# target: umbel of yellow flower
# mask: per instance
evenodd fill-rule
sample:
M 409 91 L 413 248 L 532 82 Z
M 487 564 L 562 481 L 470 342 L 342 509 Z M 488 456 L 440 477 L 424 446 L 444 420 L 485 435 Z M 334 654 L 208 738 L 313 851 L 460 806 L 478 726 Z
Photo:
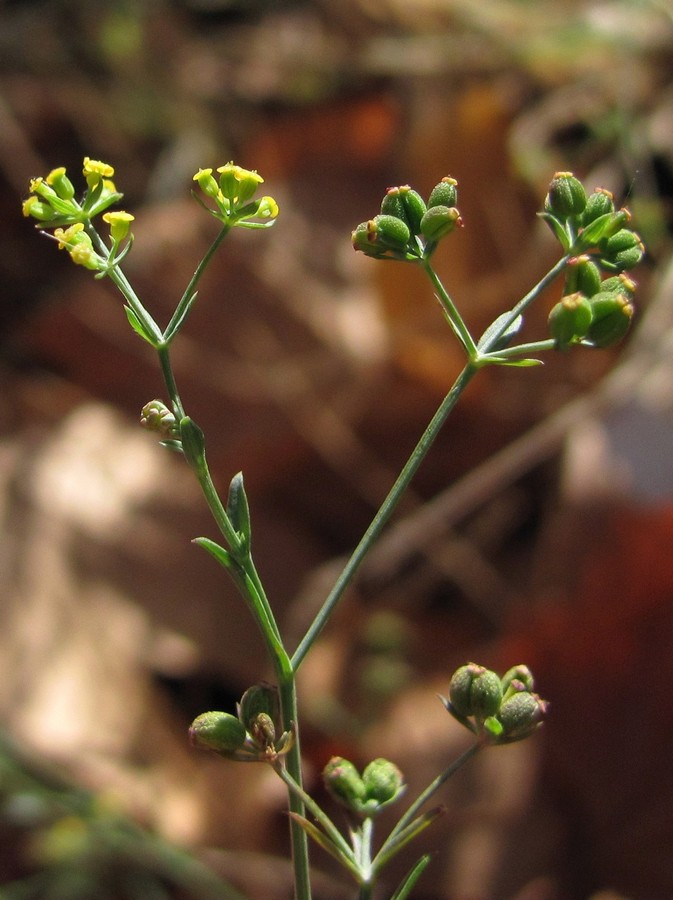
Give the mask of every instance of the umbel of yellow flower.
M 217 168 L 219 179 L 214 176 L 212 168 L 199 169 L 193 177 L 206 197 L 215 202 L 216 210 L 198 200 L 216 218 L 226 225 L 239 225 L 249 228 L 269 227 L 278 215 L 278 205 L 272 197 L 264 196 L 257 200 L 252 199 L 264 180 L 255 170 L 248 170 L 230 162 Z

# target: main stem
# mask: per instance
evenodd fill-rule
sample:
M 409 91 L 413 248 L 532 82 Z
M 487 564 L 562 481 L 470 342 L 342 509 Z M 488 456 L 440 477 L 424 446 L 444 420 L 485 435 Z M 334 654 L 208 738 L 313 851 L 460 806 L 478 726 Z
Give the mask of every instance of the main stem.
M 426 455 L 461 395 L 479 368 L 469 362 L 461 372 L 436 412 L 376 515 L 349 559 L 330 593 L 297 648 L 291 660 L 295 673 L 314 642 L 326 624 L 342 595 L 354 576 L 363 560 L 389 520 L 406 489 L 418 470 Z

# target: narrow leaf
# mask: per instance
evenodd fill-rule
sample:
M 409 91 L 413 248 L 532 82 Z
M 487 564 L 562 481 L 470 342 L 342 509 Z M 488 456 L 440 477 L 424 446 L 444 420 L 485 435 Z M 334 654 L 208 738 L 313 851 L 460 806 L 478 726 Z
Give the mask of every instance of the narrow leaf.
M 124 304 L 124 309 L 129 323 L 135 332 L 144 340 L 155 347 L 155 343 L 153 339 L 147 332 L 135 313 L 130 306 Z
M 570 246 L 570 240 L 566 230 L 564 224 L 551 213 L 547 212 L 540 212 L 538 214 L 548 225 L 562 246 L 565 253 L 569 252 Z
M 235 563 L 230 553 L 224 548 L 210 539 L 205 537 L 199 537 L 192 540 L 192 543 L 202 547 L 226 569 L 230 571 L 236 568 Z
M 383 868 L 403 847 L 436 821 L 446 811 L 442 805 L 420 815 L 404 828 L 393 836 L 385 841 L 372 863 L 372 872 L 379 873 Z
M 506 347 L 519 331 L 523 323 L 523 316 L 517 316 L 508 326 L 502 334 L 499 333 L 503 324 L 507 319 L 512 314 L 508 311 L 497 317 L 487 328 L 479 340 L 477 346 L 478 350 L 500 350 Z
M 427 854 L 420 858 L 405 877 L 403 881 L 392 895 L 391 900 L 406 900 L 406 899 L 429 863 L 431 859 L 431 855 Z
M 189 298 L 179 312 L 174 322 L 172 319 L 164 335 L 164 341 L 169 344 L 180 330 L 184 324 L 193 307 L 199 292 L 195 291 Z
M 544 365 L 542 360 L 531 358 L 515 359 L 508 357 L 489 357 L 488 362 L 492 364 L 513 367 L 531 367 Z
M 304 817 L 291 811 L 289 815 L 305 832 L 310 837 L 321 847 L 354 875 L 357 881 L 361 881 L 362 875 L 353 856 L 346 853 L 340 848 L 326 835 L 310 821 Z

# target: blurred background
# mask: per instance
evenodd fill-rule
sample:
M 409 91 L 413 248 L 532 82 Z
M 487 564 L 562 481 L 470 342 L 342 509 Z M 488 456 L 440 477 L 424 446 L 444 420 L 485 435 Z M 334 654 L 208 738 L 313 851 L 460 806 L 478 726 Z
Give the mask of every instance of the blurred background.
M 534 740 L 487 752 L 455 777 L 441 796 L 448 812 L 391 870 L 382 898 L 424 849 L 435 855 L 415 894 L 421 900 L 664 900 L 673 896 L 673 784 L 671 780 L 673 646 L 673 266 L 673 6 L 665 0 L 162 0 L 0 3 L 0 423 L 0 712 L 0 895 L 4 898 L 290 898 L 283 788 L 265 767 L 233 765 L 189 749 L 185 729 L 204 709 L 230 710 L 248 685 L 271 676 L 255 627 L 221 571 L 190 540 L 215 531 L 184 465 L 138 428 L 139 409 L 162 390 L 152 352 L 131 333 L 113 286 L 72 265 L 20 215 L 29 179 L 64 164 L 74 176 L 84 155 L 108 161 L 135 221 L 136 242 L 124 268 L 158 322 L 165 324 L 216 227 L 189 196 L 193 173 L 228 161 L 259 170 L 282 212 L 273 230 L 231 235 L 202 284 L 199 302 L 175 349 L 175 366 L 186 408 L 207 433 L 211 469 L 221 489 L 243 468 L 252 509 L 256 560 L 291 647 L 297 642 L 463 362 L 419 271 L 354 255 L 349 232 L 376 213 L 386 186 L 409 183 L 424 194 L 445 174 L 457 178 L 464 229 L 437 252 L 437 267 L 475 334 L 530 288 L 556 260 L 557 247 L 536 215 L 554 171 L 569 170 L 630 206 L 649 254 L 634 276 L 639 284 L 636 326 L 618 350 L 559 354 L 535 370 L 485 370 L 470 388 L 420 472 L 405 503 L 302 670 L 301 693 L 308 788 L 322 801 L 319 770 L 335 752 L 361 763 L 385 755 L 403 768 L 411 797 L 468 744 L 437 699 L 455 667 L 471 659 L 497 669 L 528 662 L 552 711 Z M 350 898 L 354 890 L 316 849 L 316 898 Z M 530 339 L 542 336 L 558 287 L 528 317 Z

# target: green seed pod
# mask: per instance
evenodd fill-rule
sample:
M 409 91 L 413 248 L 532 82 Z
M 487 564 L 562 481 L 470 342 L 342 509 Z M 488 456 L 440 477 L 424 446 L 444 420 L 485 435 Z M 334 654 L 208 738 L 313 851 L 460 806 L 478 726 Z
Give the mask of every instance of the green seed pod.
M 500 741 L 509 742 L 524 739 L 534 732 L 542 722 L 547 710 L 548 704 L 540 698 L 537 694 L 524 690 L 515 693 L 508 699 L 503 702 L 497 717 L 502 726 L 503 731 Z
M 457 180 L 446 175 L 433 189 L 430 194 L 428 202 L 428 208 L 438 206 L 455 207 L 457 202 Z
M 351 235 L 354 249 L 359 250 L 370 256 L 377 258 L 386 257 L 404 259 L 407 251 L 407 245 L 411 236 L 409 228 L 405 222 L 393 215 L 381 214 L 366 222 L 360 224 Z
M 389 187 L 386 192 L 381 203 L 381 214 L 394 216 L 409 224 L 406 220 L 406 215 L 400 194 L 402 187 Z
M 376 801 L 377 805 L 387 804 L 397 799 L 403 790 L 403 777 L 401 771 L 391 762 L 382 758 L 378 758 L 369 763 L 363 771 L 362 780 L 365 790 L 365 797 L 367 801 Z
M 225 756 L 233 753 L 242 746 L 246 738 L 246 731 L 243 725 L 237 717 L 220 711 L 211 711 L 199 715 L 193 722 L 189 730 L 190 743 L 194 746 L 215 751 Z
M 545 209 L 562 218 L 566 218 L 582 214 L 587 204 L 587 199 L 584 187 L 578 179 L 570 172 L 557 172 L 550 183 L 545 203 Z
M 239 718 L 248 732 L 252 733 L 254 722 L 260 714 L 266 714 L 274 724 L 279 720 L 280 710 L 278 691 L 275 686 L 262 682 L 251 687 L 246 690 L 237 706 L 237 710 Z
M 410 239 L 411 233 L 408 225 L 403 221 L 395 216 L 382 214 L 375 217 L 372 221 L 374 226 L 373 230 L 376 235 L 376 240 L 386 247 L 396 250 L 403 251 L 406 247 Z
M 449 207 L 442 205 L 438 205 L 429 208 L 422 218 L 420 225 L 420 230 L 423 236 L 429 241 L 434 242 L 438 241 L 453 231 L 455 227 L 461 225 L 461 218 L 458 210 L 454 207 Z
M 625 274 L 621 273 L 618 275 L 604 279 L 601 284 L 601 291 L 606 292 L 619 293 L 624 295 L 629 301 L 634 298 L 637 284 Z
M 620 271 L 633 268 L 641 261 L 644 254 L 644 246 L 638 234 L 630 229 L 621 229 L 600 243 L 601 259 L 611 263 Z
M 394 216 L 402 220 L 408 227 L 411 234 L 420 234 L 420 222 L 426 210 L 426 206 L 421 196 L 408 185 L 402 186 L 389 188 L 381 204 L 381 213 Z
M 592 322 L 585 336 L 585 341 L 593 347 L 604 348 L 612 346 L 620 341 L 628 331 L 635 309 L 624 294 L 611 292 L 601 292 L 591 298 Z
M 597 188 L 587 199 L 586 205 L 581 218 L 581 223 L 585 227 L 601 216 L 611 213 L 615 211 L 613 194 L 608 190 L 601 188 Z
M 588 299 L 579 291 L 562 298 L 552 309 L 549 314 L 548 321 L 549 330 L 559 349 L 565 349 L 585 336 L 590 326 L 592 319 L 592 308 Z
M 366 797 L 366 790 L 361 777 L 353 763 L 341 757 L 332 757 L 323 770 L 323 780 L 326 788 L 334 799 L 353 810 L 359 811 Z
M 574 284 L 575 290 L 583 294 L 587 297 L 591 297 L 601 289 L 601 275 L 599 267 L 594 263 L 585 258 L 580 257 L 575 267 L 574 280 Z
M 473 663 L 469 663 L 457 670 L 452 677 L 449 688 L 449 697 L 451 704 L 458 714 L 464 717 L 475 716 L 482 719 L 497 713 L 502 699 L 503 694 L 501 681 L 495 672 Z

